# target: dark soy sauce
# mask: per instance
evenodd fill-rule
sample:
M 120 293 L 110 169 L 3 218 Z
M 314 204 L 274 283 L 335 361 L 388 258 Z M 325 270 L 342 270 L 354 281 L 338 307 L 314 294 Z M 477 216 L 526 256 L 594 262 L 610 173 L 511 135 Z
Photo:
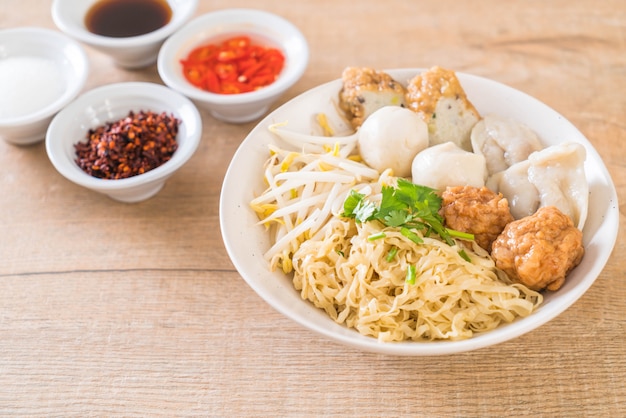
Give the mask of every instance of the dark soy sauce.
M 156 30 L 166 25 L 171 19 L 172 11 L 166 0 L 100 0 L 93 5 L 87 13 L 85 20 L 86 27 L 91 32 L 98 35 L 117 38 L 139 36 Z

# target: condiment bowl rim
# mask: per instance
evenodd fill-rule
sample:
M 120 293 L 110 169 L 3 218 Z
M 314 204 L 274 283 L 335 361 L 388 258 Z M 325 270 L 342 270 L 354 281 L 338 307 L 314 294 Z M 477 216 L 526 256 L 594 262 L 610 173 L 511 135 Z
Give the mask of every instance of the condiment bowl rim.
M 49 126 L 45 140 L 46 150 L 50 160 L 55 167 L 64 177 L 81 186 L 105 192 L 135 187 L 165 179 L 184 165 L 195 152 L 200 143 L 202 132 L 202 122 L 200 114 L 195 106 L 190 100 L 179 93 L 160 84 L 149 82 L 120 82 L 97 87 L 81 95 L 55 116 Z M 61 120 L 70 118 L 90 103 L 106 100 L 106 97 L 117 97 L 132 96 L 133 98 L 144 97 L 149 101 L 156 97 L 157 94 L 160 98 L 167 97 L 169 103 L 176 103 L 167 113 L 175 114 L 185 125 L 186 136 L 184 141 L 179 143 L 179 147 L 170 160 L 155 168 L 142 174 L 122 179 L 103 179 L 94 177 L 83 171 L 64 151 L 70 140 L 72 146 L 85 138 L 76 138 L 57 140 L 51 136 L 57 133 L 57 125 L 61 125 Z M 188 117 L 184 118 L 175 109 L 184 109 Z M 127 109 L 138 111 L 141 109 L 132 109 Z
M 41 120 L 52 116 L 73 100 L 84 86 L 89 74 L 89 59 L 84 49 L 80 44 L 70 37 L 60 32 L 41 27 L 28 26 L 11 28 L 0 29 L 0 36 L 7 34 L 14 36 L 36 36 L 46 40 L 45 44 L 48 46 L 52 43 L 56 45 L 60 45 L 59 50 L 64 50 L 69 47 L 72 51 L 72 57 L 77 59 L 72 59 L 66 54 L 55 55 L 55 60 L 60 61 L 66 59 L 74 62 L 75 76 L 69 77 L 69 81 L 63 93 L 56 99 L 44 107 L 28 114 L 12 117 L 0 117 L 0 126 L 11 128 L 22 126 L 26 124 Z M 12 56 L 35 56 L 32 54 L 8 54 L 0 59 Z
M 168 37 L 182 26 L 193 14 L 197 8 L 198 0 L 187 0 L 184 2 L 168 2 L 172 10 L 172 16 L 169 22 L 165 25 L 158 29 L 148 33 L 140 35 L 128 37 L 110 37 L 96 34 L 91 32 L 84 26 L 80 27 L 72 25 L 70 21 L 61 13 L 60 6 L 63 0 L 54 0 L 52 6 L 51 11 L 52 19 L 59 29 L 68 34 L 85 43 L 90 45 L 110 48 L 125 48 L 140 47 L 158 42 Z

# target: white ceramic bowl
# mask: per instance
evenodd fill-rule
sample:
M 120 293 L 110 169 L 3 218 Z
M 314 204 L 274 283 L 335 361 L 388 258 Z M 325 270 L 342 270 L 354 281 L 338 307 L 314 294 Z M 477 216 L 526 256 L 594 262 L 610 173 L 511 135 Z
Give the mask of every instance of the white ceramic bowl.
M 89 10 L 98 0 L 54 0 L 51 9 L 52 18 L 57 27 L 68 35 L 93 48 L 112 57 L 115 63 L 122 68 L 132 69 L 145 67 L 155 63 L 159 50 L 165 39 L 186 23 L 192 16 L 196 9 L 198 0 L 168 0 L 172 13 L 170 21 L 164 26 L 157 30 L 143 35 L 119 38 L 97 35 L 88 30 L 85 23 L 85 18 Z
M 308 44 L 302 33 L 293 24 L 281 17 L 264 11 L 249 9 L 226 9 L 197 17 L 187 24 L 168 39 L 161 48 L 158 59 L 158 71 L 165 84 L 189 97 L 200 107 L 207 109 L 215 118 L 232 123 L 244 123 L 260 118 L 281 95 L 298 81 L 307 67 L 309 56 Z M 192 49 L 204 44 L 222 41 L 232 36 L 246 34 L 259 44 L 280 48 L 285 55 L 285 66 L 277 80 L 271 84 L 253 92 L 226 95 L 207 92 L 192 85 L 184 77 L 180 60 L 185 58 Z
M 589 211 L 583 232 L 583 241 L 586 252 L 582 261 L 569 275 L 563 287 L 557 291 L 544 293 L 544 301 L 540 308 L 528 317 L 461 341 L 382 343 L 336 323 L 324 312 L 301 298 L 288 277 L 280 271 L 270 272 L 263 255 L 270 247 L 269 237 L 248 204 L 267 187 L 263 182 L 263 165 L 269 154 L 267 143 L 279 144 L 268 130 L 270 124 L 288 121 L 288 130 L 305 133 L 320 132 L 319 127 L 314 126 L 314 114 L 321 112 L 327 115 L 331 124 L 339 132 L 349 129 L 338 115 L 336 108 L 337 95 L 341 86 L 341 80 L 336 80 L 313 89 L 293 99 L 270 114 L 259 123 L 242 143 L 232 159 L 224 180 L 220 202 L 220 223 L 225 246 L 234 265 L 244 279 L 263 299 L 277 310 L 305 327 L 333 340 L 359 349 L 386 354 L 420 356 L 457 353 L 494 345 L 514 338 L 533 330 L 556 317 L 577 301 L 594 282 L 603 269 L 614 247 L 619 225 L 619 212 L 615 187 L 601 158 L 587 139 L 565 118 L 541 102 L 519 91 L 496 82 L 470 75 L 457 73 L 469 99 L 483 115 L 491 113 L 518 120 L 537 132 L 547 146 L 567 141 L 575 141 L 584 145 L 587 152 L 585 171 L 590 186 Z M 404 82 L 422 70 L 417 69 L 388 70 L 397 81 Z M 537 331 L 532 338 L 541 339 L 543 335 Z
M 201 117 L 196 107 L 189 99 L 166 87 L 158 84 L 139 82 L 129 82 L 108 85 L 90 90 L 79 97 L 54 117 L 46 134 L 46 150 L 49 158 L 56 169 L 67 179 L 77 184 L 97 192 L 102 193 L 116 200 L 129 203 L 145 200 L 153 196 L 160 191 L 166 180 L 185 164 L 195 152 L 201 139 L 202 127 Z M 75 161 L 76 153 L 74 145 L 78 142 L 84 142 L 88 131 L 109 122 L 114 122 L 128 115 L 131 110 L 138 112 L 142 110 L 158 113 L 165 112 L 178 118 L 181 122 L 177 138 L 178 146 L 171 159 L 160 166 L 142 174 L 127 178 L 115 180 L 102 179 L 91 176 L 82 170 Z
M 55 114 L 81 92 L 87 78 L 89 63 L 83 48 L 78 43 L 61 33 L 43 28 L 25 27 L 0 30 L 0 93 L 7 102 L 0 105 L 0 136 L 8 142 L 20 145 L 31 144 L 43 140 L 49 124 Z M 28 68 L 14 67 L 16 61 L 24 62 L 36 60 L 37 68 Z M 51 73 L 56 73 L 61 84 L 57 87 L 46 82 Z M 32 97 L 24 97 L 30 102 L 20 102 L 21 91 L 29 91 Z M 44 95 L 41 89 L 52 88 L 49 94 Z M 33 89 L 38 91 L 34 97 Z M 18 106 L 17 101 L 23 104 Z M 8 111 L 7 106 L 13 110 Z

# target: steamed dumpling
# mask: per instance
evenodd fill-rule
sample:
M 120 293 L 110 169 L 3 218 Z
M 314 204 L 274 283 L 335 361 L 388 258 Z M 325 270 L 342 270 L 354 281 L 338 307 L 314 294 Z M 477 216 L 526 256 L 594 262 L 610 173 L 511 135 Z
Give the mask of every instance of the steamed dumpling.
M 528 172 L 530 165 L 530 161 L 526 160 L 517 163 L 505 170 L 497 173 L 489 177 L 486 184 L 488 188 L 495 192 L 499 192 L 508 200 L 511 213 L 516 220 L 535 213 L 538 209 L 540 204 L 538 189 L 528 180 Z
M 493 190 L 502 193 L 509 201 L 512 215 L 517 219 L 533 214 L 539 207 L 554 206 L 570 217 L 578 229 L 582 229 L 586 220 L 588 209 L 589 188 L 584 169 L 584 162 L 586 158 L 586 149 L 579 143 L 564 143 L 557 145 L 551 146 L 531 154 L 527 160 L 515 164 L 503 172 L 497 173 L 489 178 L 487 186 Z
M 471 143 L 474 152 L 485 156 L 489 175 L 505 170 L 516 163 L 526 160 L 531 153 L 541 150 L 543 146 L 535 132 L 525 125 L 516 121 L 493 115 L 487 115 L 475 125 L 471 132 Z
M 463 150 L 453 142 L 447 142 L 427 148 L 416 155 L 412 164 L 412 182 L 439 190 L 443 190 L 450 186 L 471 186 L 479 188 L 483 187 L 487 178 L 486 162 L 484 156 Z
M 366 164 L 380 172 L 391 167 L 396 177 L 407 177 L 411 175 L 412 162 L 416 154 L 428 147 L 429 141 L 427 124 L 415 112 L 399 106 L 386 106 L 377 110 L 368 117 L 358 131 L 358 143 L 361 156 Z
M 580 143 L 569 143 L 551 147 L 529 155 L 530 166 L 528 173 L 529 181 L 535 185 L 540 195 L 541 206 L 555 206 L 572 219 L 575 225 L 582 229 L 586 220 L 588 209 L 589 188 L 584 169 L 584 162 L 586 158 L 586 150 Z

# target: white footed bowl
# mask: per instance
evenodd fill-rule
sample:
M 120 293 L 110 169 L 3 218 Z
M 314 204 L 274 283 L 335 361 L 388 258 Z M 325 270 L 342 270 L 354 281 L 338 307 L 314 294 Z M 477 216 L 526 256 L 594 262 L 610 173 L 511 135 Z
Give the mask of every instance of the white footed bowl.
M 159 50 L 165 39 L 186 23 L 193 15 L 197 7 L 198 0 L 168 0 L 172 13 L 169 23 L 157 30 L 143 35 L 122 38 L 108 37 L 95 34 L 89 31 L 85 24 L 85 17 L 90 8 L 99 0 L 54 0 L 51 9 L 53 21 L 60 30 L 79 41 L 101 52 L 110 56 L 119 67 L 130 69 L 146 67 L 155 63 L 158 55 Z
M 54 115 L 77 96 L 83 88 L 87 78 L 89 69 L 88 58 L 81 45 L 62 33 L 48 29 L 29 27 L 0 30 L 0 65 L 6 60 L 13 58 L 42 58 L 53 63 L 61 76 L 64 87 L 60 89 L 56 98 L 42 107 L 37 108 L 26 114 L 7 116 L 0 115 L 0 137 L 6 141 L 18 145 L 26 145 L 42 141 L 45 136 L 48 126 Z M 13 83 L 13 80 L 2 80 L 7 83 Z
M 585 146 L 587 157 L 584 166 L 589 186 L 589 212 L 583 231 L 583 243 L 586 251 L 581 263 L 569 274 L 563 287 L 555 292 L 546 292 L 539 308 L 529 316 L 465 340 L 451 341 L 381 343 L 335 322 L 324 312 L 302 298 L 293 286 L 291 278 L 280 271 L 271 272 L 263 255 L 270 249 L 270 240 L 264 226 L 258 224 L 258 217 L 250 207 L 250 202 L 266 188 L 263 179 L 263 166 L 269 155 L 268 144 L 281 145 L 268 129 L 270 125 L 289 121 L 287 129 L 305 134 L 321 131 L 319 126 L 315 126 L 315 114 L 324 113 L 338 133 L 351 130 L 337 111 L 338 93 L 342 85 L 341 80 L 336 80 L 313 89 L 297 97 L 275 110 L 259 123 L 242 143 L 232 159 L 224 180 L 220 202 L 220 223 L 225 246 L 234 265 L 243 278 L 257 294 L 278 311 L 303 326 L 329 339 L 361 350 L 394 355 L 419 356 L 451 354 L 478 349 L 507 341 L 532 331 L 556 317 L 577 301 L 589 288 L 600 274 L 613 250 L 619 226 L 619 212 L 616 191 L 609 173 L 600 156 L 583 134 L 560 114 L 534 98 L 500 83 L 472 75 L 456 73 L 469 99 L 482 115 L 494 114 L 519 121 L 535 131 L 546 146 L 573 140 Z M 424 70 L 418 69 L 401 69 L 387 71 L 396 80 L 403 83 Z M 534 338 L 541 339 L 542 333 L 535 333 Z
M 46 150 L 50 160 L 59 173 L 69 180 L 81 186 L 106 195 L 116 200 L 131 203 L 148 199 L 160 191 L 167 179 L 183 166 L 195 152 L 201 139 L 202 125 L 200 114 L 192 102 L 178 93 L 162 85 L 139 82 L 127 82 L 108 85 L 94 89 L 82 95 L 60 112 L 52 121 L 46 134 Z M 76 157 L 75 144 L 86 140 L 86 135 L 89 130 L 110 122 L 116 121 L 128 115 L 131 110 L 137 112 L 143 110 L 158 113 L 165 112 L 176 117 L 181 121 L 177 138 L 178 146 L 171 159 L 160 166 L 144 173 L 128 178 L 112 180 L 93 177 L 82 170 L 75 161 Z
M 293 24 L 281 17 L 268 12 L 250 9 L 226 9 L 197 17 L 187 24 L 168 39 L 161 49 L 158 59 L 158 71 L 164 83 L 193 100 L 198 106 L 209 111 L 213 117 L 231 123 L 243 123 L 258 119 L 266 113 L 272 104 L 300 79 L 308 64 L 309 54 L 308 44 L 302 33 Z M 184 77 L 180 60 L 185 58 L 195 48 L 204 44 L 221 41 L 233 36 L 247 34 L 255 41 L 265 45 L 279 48 L 285 55 L 285 65 L 277 80 L 271 84 L 256 91 L 238 94 L 216 94 L 199 89 L 188 82 Z

